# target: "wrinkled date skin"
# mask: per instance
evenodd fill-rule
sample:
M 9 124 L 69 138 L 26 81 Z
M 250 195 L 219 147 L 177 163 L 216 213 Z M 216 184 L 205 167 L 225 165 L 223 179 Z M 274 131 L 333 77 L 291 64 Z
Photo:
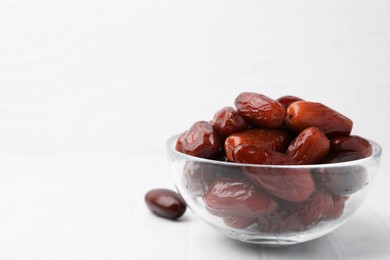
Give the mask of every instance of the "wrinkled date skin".
M 217 167 L 210 164 L 201 163 L 193 161 L 190 161 L 185 164 L 183 172 L 183 182 L 185 187 L 190 195 L 194 197 L 198 197 L 203 196 L 207 192 L 209 184 L 213 181 L 217 174 L 215 167 Z
M 327 220 L 331 220 L 339 218 L 342 214 L 344 210 L 345 204 L 348 198 L 347 196 L 338 196 L 334 195 L 332 196 L 333 202 L 333 208 L 328 214 L 325 218 Z
M 285 95 L 287 96 L 283 96 L 275 100 L 284 106 L 287 111 L 287 109 L 292 103 L 293 103 L 297 101 L 302 101 L 304 100 L 300 98 L 295 96 L 289 95 Z
M 319 128 L 315 127 L 309 127 L 302 131 L 291 143 L 287 149 L 286 154 L 300 164 L 314 164 L 324 159 L 327 155 L 330 147 L 329 140 L 322 132 Z
M 235 100 L 235 106 L 238 112 L 244 119 L 253 124 L 259 127 L 272 128 L 280 128 L 284 124 L 285 112 L 285 108 L 279 103 L 264 95 L 256 93 L 250 92 L 242 92 Z
M 199 197 L 205 195 L 211 183 L 217 178 L 234 178 L 237 180 L 245 180 L 246 178 L 242 171 L 240 167 L 228 166 L 213 164 L 206 162 L 202 162 L 190 161 L 185 164 L 183 171 L 183 183 L 189 194 L 194 197 Z
M 146 193 L 145 197 L 145 201 L 147 206 L 151 211 L 153 213 L 158 216 L 170 219 L 176 219 L 180 217 L 185 213 L 186 209 L 186 204 L 181 196 L 177 193 L 171 190 L 167 189 L 153 189 Z
M 194 123 L 190 129 L 184 135 L 181 141 L 182 145 L 182 149 L 184 153 L 190 155 L 203 158 L 209 158 L 218 152 L 220 148 L 220 141 L 217 135 L 213 129 L 210 123 L 205 121 L 199 121 Z
M 309 170 L 301 169 L 268 168 L 268 169 L 252 167 L 243 167 L 243 170 L 246 176 L 254 183 L 263 189 L 269 192 L 275 196 L 288 201 L 298 202 L 308 199 L 315 189 L 315 184 L 312 176 Z M 250 145 L 239 145 L 234 149 L 233 156 L 236 162 L 240 163 L 253 164 L 282 165 L 293 165 L 298 163 L 286 155 L 285 155 L 272 150 Z
M 338 136 L 331 139 L 330 146 L 332 153 L 337 153 L 346 152 L 350 151 L 360 153 L 363 157 L 367 157 L 371 155 L 372 153 L 372 147 L 370 143 L 365 139 L 359 136 L 353 135 L 351 136 Z
M 248 123 L 243 119 L 245 118 L 241 117 L 233 107 L 225 107 L 220 110 L 216 112 L 212 121 L 212 126 L 219 136 L 221 140 L 223 140 L 228 136 L 236 132 L 242 131 L 248 128 Z
M 242 229 L 247 227 L 257 222 L 257 218 L 249 219 L 244 218 L 236 216 L 224 216 L 223 219 L 224 223 L 228 226 L 237 229 Z
M 289 106 L 287 110 L 286 120 L 286 126 L 292 130 L 299 132 L 309 127 L 317 127 L 328 136 L 343 135 L 349 135 L 352 129 L 353 124 L 351 120 L 338 112 L 320 103 L 314 102 L 302 101 L 298 101 L 293 103 Z
M 279 210 L 273 214 L 266 216 L 259 217 L 258 222 L 258 227 L 261 232 L 270 233 L 279 233 L 289 231 L 303 231 L 315 225 L 323 219 L 325 219 L 332 213 L 334 206 L 333 200 L 331 195 L 322 191 L 315 191 L 308 200 L 300 203 L 287 203 L 281 204 Z
M 286 131 L 282 130 L 270 129 L 249 129 L 244 131 L 232 134 L 225 140 L 224 145 L 224 149 L 227 157 L 229 161 L 234 162 L 233 155 L 233 151 L 238 145 L 243 144 L 248 144 L 262 147 L 270 149 L 281 152 L 284 152 L 288 146 L 290 141 L 290 134 Z
M 206 205 L 206 208 L 211 214 L 222 217 L 227 216 L 235 216 L 247 219 L 253 219 L 259 216 L 273 213 L 277 208 L 277 202 L 269 195 L 260 190 L 249 181 L 233 179 L 225 179 L 221 178 L 215 180 L 211 185 L 207 193 L 203 198 Z

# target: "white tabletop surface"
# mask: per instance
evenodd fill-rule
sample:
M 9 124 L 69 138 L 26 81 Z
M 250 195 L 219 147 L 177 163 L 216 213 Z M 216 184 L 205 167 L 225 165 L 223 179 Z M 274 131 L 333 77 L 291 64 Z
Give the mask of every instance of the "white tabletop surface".
M 12 260 L 77 259 L 225 259 L 390 259 L 390 136 L 390 0 L 305 1 L 255 1 L 125 0 L 99 1 L 93 0 L 47 1 L 0 0 L 0 259 Z M 160 187 L 173 188 L 165 153 L 165 142 L 167 138 L 189 127 L 194 121 L 211 119 L 215 111 L 224 106 L 233 104 L 234 99 L 241 91 L 256 91 L 274 98 L 288 94 L 327 104 L 354 120 L 354 133 L 377 141 L 383 148 L 382 163 L 371 192 L 364 204 L 348 223 L 330 234 L 310 242 L 288 247 L 272 248 L 243 244 L 224 237 L 200 221 L 189 210 L 177 223 L 156 217 L 147 210 L 142 197 L 150 189 Z

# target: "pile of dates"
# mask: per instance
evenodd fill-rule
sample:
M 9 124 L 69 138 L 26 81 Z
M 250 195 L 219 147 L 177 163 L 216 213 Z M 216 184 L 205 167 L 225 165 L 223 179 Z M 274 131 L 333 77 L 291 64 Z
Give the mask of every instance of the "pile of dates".
M 198 121 L 180 135 L 176 143 L 176 150 L 185 154 L 210 160 L 191 160 L 186 162 L 183 171 L 183 180 L 188 193 L 194 197 L 201 197 L 209 214 L 222 218 L 227 226 L 239 229 L 253 226 L 263 233 L 276 233 L 302 231 L 314 226 L 322 221 L 335 220 L 341 216 L 349 196 L 364 187 L 369 182 L 365 168 L 361 166 L 325 167 L 287 167 L 293 165 L 331 164 L 361 159 L 371 155 L 372 147 L 366 139 L 351 134 L 353 122 L 347 117 L 321 103 L 306 101 L 294 96 L 284 96 L 274 100 L 260 93 L 243 92 L 235 100 L 235 108 L 229 106 L 217 111 L 211 121 Z M 257 165 L 268 165 L 261 168 Z M 230 163 L 215 163 L 221 161 Z

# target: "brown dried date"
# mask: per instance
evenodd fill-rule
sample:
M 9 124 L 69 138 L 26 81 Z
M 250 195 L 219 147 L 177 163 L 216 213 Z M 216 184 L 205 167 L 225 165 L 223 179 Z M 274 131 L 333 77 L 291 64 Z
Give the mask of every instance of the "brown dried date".
M 333 153 L 339 153 L 344 152 L 351 151 L 359 153 L 364 157 L 369 157 L 372 153 L 372 148 L 370 143 L 365 139 L 359 136 L 353 135 L 349 136 L 339 136 L 332 138 L 330 144 L 330 148 Z
M 145 197 L 145 201 L 147 206 L 151 211 L 153 213 L 158 216 L 170 219 L 176 219 L 180 217 L 185 213 L 186 209 L 186 204 L 181 196 L 177 193 L 171 190 L 167 189 L 153 189 L 146 193 Z
M 214 129 L 218 134 L 221 139 L 222 140 L 231 134 L 237 132 L 244 130 L 248 128 L 248 123 L 245 121 L 243 117 L 241 117 L 233 107 L 224 107 L 215 113 L 214 117 L 212 121 L 212 125 Z
M 356 160 L 363 159 L 364 157 L 361 153 L 350 151 L 349 152 L 333 153 L 329 153 L 327 157 L 322 161 L 323 164 L 338 163 L 351 161 Z
M 330 220 L 339 218 L 342 214 L 344 210 L 345 204 L 345 203 L 348 198 L 347 196 L 342 196 L 342 197 L 334 195 L 332 196 L 333 202 L 333 209 L 329 212 L 325 218 L 326 220 Z
M 289 95 L 285 95 L 287 96 L 283 96 L 275 100 L 284 106 L 285 108 L 286 109 L 287 109 L 289 105 L 297 101 L 304 101 L 300 98 L 295 96 Z
M 262 147 L 270 149 L 281 152 L 285 151 L 289 144 L 290 136 L 288 132 L 283 130 L 269 129 L 249 129 L 244 131 L 232 134 L 225 140 L 224 145 L 225 152 L 227 157 L 229 161 L 234 162 L 233 156 L 233 152 L 234 148 L 241 144 L 248 144 Z
M 309 127 L 318 127 L 324 134 L 332 136 L 337 135 L 349 135 L 351 131 L 353 124 L 351 120 L 338 112 L 320 103 L 314 102 L 302 101 L 298 101 L 293 103 L 287 108 L 286 123 L 287 127 L 294 131 L 299 132 Z
M 319 128 L 315 127 L 309 127 L 302 131 L 291 143 L 287 149 L 286 154 L 300 164 L 313 164 L 318 162 L 324 159 L 327 155 L 329 151 L 330 144 L 328 138 L 322 132 Z
M 215 178 L 232 178 L 245 180 L 246 178 L 242 171 L 240 167 L 227 166 L 214 164 L 206 162 L 189 161 L 185 165 L 183 171 L 183 182 L 184 186 L 188 192 L 191 196 L 196 197 L 203 196 L 207 191 L 209 186 Z
M 205 121 L 199 121 L 194 123 L 181 140 L 183 153 L 194 156 L 204 158 L 208 158 L 216 154 L 220 147 L 220 141 L 217 135 L 213 129 L 211 124 Z
M 286 155 L 270 149 L 250 144 L 241 144 L 236 146 L 234 150 L 232 155 L 234 162 L 241 163 L 252 164 L 275 165 L 296 165 L 297 163 L 296 161 Z
M 207 191 L 209 185 L 217 175 L 217 173 L 214 168 L 216 167 L 211 164 L 207 164 L 193 161 L 190 161 L 185 164 L 183 172 L 183 182 L 184 186 L 188 192 L 191 196 L 196 197 L 203 196 Z
M 176 144 L 175 149 L 180 152 L 183 152 L 183 146 L 182 148 L 183 139 L 187 132 L 188 131 L 184 131 L 178 138 Z
M 313 178 L 309 170 L 303 169 L 268 168 L 250 167 L 243 167 L 243 170 L 246 176 L 254 183 L 261 188 L 282 199 L 295 202 L 303 201 L 309 198 L 314 191 L 315 185 Z M 233 156 L 236 162 L 240 163 L 253 164 L 280 165 L 293 165 L 298 163 L 286 155 L 285 155 L 272 150 L 250 145 L 239 145 L 234 149 Z
M 249 181 L 231 178 L 231 179 L 220 178 L 215 180 L 210 186 L 207 193 L 203 198 L 207 209 L 211 214 L 222 217 L 227 216 L 235 216 L 247 219 L 257 218 L 259 216 L 273 213 L 277 207 L 277 202 L 269 195 L 259 189 Z
M 257 222 L 257 218 L 249 219 L 244 218 L 236 216 L 224 216 L 223 219 L 224 223 L 228 226 L 237 229 L 242 229 L 247 227 Z
M 342 166 L 331 168 L 325 168 L 317 171 L 314 174 L 315 179 L 318 184 L 328 190 L 334 194 L 342 196 L 354 193 L 359 190 L 363 188 L 368 182 L 368 175 L 365 167 L 361 166 L 357 166 L 353 167 L 340 165 Z M 361 154 L 356 152 L 342 152 L 344 153 L 334 154 L 326 159 L 323 163 L 338 163 L 361 159 L 364 157 Z
M 235 106 L 237 110 L 239 115 L 249 122 L 259 127 L 272 128 L 278 128 L 282 126 L 284 122 L 285 112 L 285 108 L 279 103 L 264 95 L 256 93 L 250 92 L 242 92 L 235 100 Z
M 332 197 L 330 194 L 322 191 L 315 191 L 309 199 L 303 202 L 297 203 L 287 203 L 281 204 L 278 210 L 273 214 L 259 217 L 258 222 L 258 227 L 261 232 L 270 233 L 277 233 L 289 231 L 303 231 L 315 225 L 323 219 L 325 219 L 332 212 L 334 207 Z
M 340 166 L 340 167 L 329 169 L 325 168 L 315 173 L 314 174 L 316 182 L 323 187 L 334 194 L 342 196 L 343 195 L 348 195 L 354 193 L 358 191 L 368 184 L 369 181 L 367 172 L 364 166 L 357 166 L 353 167 L 349 166 Z

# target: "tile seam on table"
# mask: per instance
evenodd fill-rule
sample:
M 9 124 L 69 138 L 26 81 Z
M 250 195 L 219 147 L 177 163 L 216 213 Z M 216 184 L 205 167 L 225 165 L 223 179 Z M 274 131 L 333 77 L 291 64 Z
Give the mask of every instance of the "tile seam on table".
M 131 219 L 131 215 L 134 214 L 136 208 L 140 205 L 142 201 L 139 201 L 133 208 L 133 210 L 129 217 L 128 215 L 129 221 L 125 223 L 120 234 L 119 235 L 116 240 L 116 242 L 110 251 L 107 257 L 107 260 L 111 260 L 115 255 L 115 253 L 118 247 L 119 243 L 128 233 L 128 229 L 133 223 L 129 220 Z
M 335 253 L 337 257 L 337 259 L 341 259 L 339 260 L 343 259 L 342 255 L 341 254 L 337 244 L 334 243 L 333 239 L 330 238 L 335 235 L 333 234 L 328 235 L 330 236 L 326 236 L 326 238 L 329 242 Z
M 66 217 L 62 224 L 57 230 L 57 231 L 48 237 L 48 240 L 46 244 L 37 252 L 36 256 L 31 259 L 35 260 L 39 260 L 40 256 L 41 258 L 42 256 L 49 247 L 55 240 L 57 238 L 63 233 L 66 228 L 72 222 L 70 221 L 76 217 L 74 215 L 70 215 Z M 86 194 L 83 199 L 78 202 L 81 204 L 86 201 L 87 201 L 88 197 Z

